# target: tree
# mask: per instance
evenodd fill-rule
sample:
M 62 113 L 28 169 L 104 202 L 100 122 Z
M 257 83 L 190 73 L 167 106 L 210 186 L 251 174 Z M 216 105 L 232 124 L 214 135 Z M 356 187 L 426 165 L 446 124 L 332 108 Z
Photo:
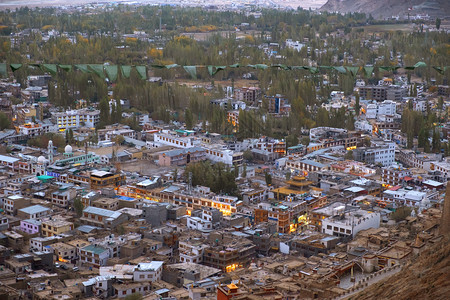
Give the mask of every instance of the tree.
M 265 175 L 265 181 L 268 187 L 269 186 L 272 184 L 272 177 L 270 173 L 268 172 L 266 172 Z
M 353 158 L 353 151 L 351 150 L 349 151 L 345 154 L 345 159 L 350 160 L 354 159 Z
M 355 110 L 356 116 L 359 116 L 360 110 L 360 97 L 359 93 L 356 93 L 355 96 L 355 108 L 354 106 Z
M 394 212 L 392 213 L 390 217 L 397 222 L 401 221 L 407 219 L 405 218 L 411 215 L 411 213 L 412 209 L 410 207 L 404 206 L 399 208 Z
M 177 182 L 178 175 L 178 171 L 176 167 L 173 172 L 173 182 Z
M 110 124 L 110 109 L 109 104 L 107 98 L 103 98 L 100 102 L 99 104 L 100 114 L 100 122 L 98 123 L 98 127 L 101 128 L 105 126 L 106 125 Z
M 245 162 L 243 165 L 243 169 L 241 175 L 242 178 L 246 178 L 247 176 L 247 166 Z
M 76 199 L 75 197 L 74 204 L 74 208 L 76 213 L 78 217 L 81 217 L 82 215 L 82 211 L 83 213 L 84 206 L 80 198 L 78 196 Z
M 440 28 L 441 23 L 441 19 L 440 18 L 436 18 L 436 29 L 439 30 Z
M 441 147 L 440 134 L 438 129 L 436 127 L 433 131 L 432 142 L 432 152 L 436 153 L 440 153 L 441 151 Z
M 142 294 L 138 293 L 134 293 L 130 295 L 129 295 L 124 298 L 124 300 L 142 300 L 143 298 Z
M 249 162 L 253 161 L 253 155 L 251 151 L 252 150 L 247 150 L 243 152 L 243 156 L 244 160 L 249 161 Z
M 116 145 L 120 145 L 124 143 L 125 140 L 123 136 L 122 135 L 118 135 L 114 138 L 114 143 L 115 141 Z
M 185 110 L 185 118 L 186 128 L 190 130 L 193 128 L 193 122 L 194 124 L 193 115 L 190 109 L 189 108 Z
M 9 119 L 8 118 L 5 113 L 1 112 L 0 113 L 0 130 L 2 130 L 7 129 L 11 127 L 11 123 Z

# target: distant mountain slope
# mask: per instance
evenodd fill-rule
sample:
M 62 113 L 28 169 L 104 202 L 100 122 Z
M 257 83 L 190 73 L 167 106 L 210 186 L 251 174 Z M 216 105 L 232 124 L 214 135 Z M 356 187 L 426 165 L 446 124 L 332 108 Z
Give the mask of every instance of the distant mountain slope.
M 368 14 L 372 14 L 373 17 L 378 18 L 384 18 L 397 15 L 407 15 L 408 11 L 412 15 L 421 14 L 425 13 L 433 17 L 436 16 L 444 16 L 450 14 L 450 0 L 431 0 L 427 1 L 421 0 L 394 0 L 396 1 L 388 0 L 328 0 L 319 10 L 334 12 L 336 11 L 341 13 L 356 12 L 362 12 Z

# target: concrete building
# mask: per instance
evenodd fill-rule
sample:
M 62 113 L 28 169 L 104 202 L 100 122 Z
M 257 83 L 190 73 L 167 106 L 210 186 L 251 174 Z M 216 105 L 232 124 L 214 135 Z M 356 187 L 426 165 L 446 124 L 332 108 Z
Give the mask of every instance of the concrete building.
M 205 220 L 201 218 L 197 217 L 188 216 L 187 219 L 187 226 L 189 229 L 202 231 L 203 232 L 212 230 L 212 222 L 210 221 Z
M 55 235 L 59 235 L 63 233 L 65 233 L 74 229 L 74 224 L 71 222 L 67 221 L 63 219 L 55 218 L 52 218 L 48 219 L 42 220 L 41 228 L 42 232 L 42 236 L 46 237 L 50 237 Z
M 126 215 L 119 212 L 90 206 L 83 210 L 83 214 L 80 220 L 83 224 L 106 228 L 115 228 L 119 225 L 126 221 L 127 221 L 128 217 Z
M 153 261 L 149 263 L 139 263 L 136 267 L 133 273 L 133 280 L 136 282 L 144 281 L 148 282 L 148 281 L 152 282 L 157 281 L 161 279 L 162 273 L 163 261 Z
M 92 245 L 88 245 L 88 246 L 81 248 L 80 253 L 79 251 L 80 262 L 83 264 L 98 268 L 101 266 L 105 266 L 107 263 L 108 259 L 110 256 L 109 250 L 101 246 Z
M 372 228 L 379 228 L 381 216 L 379 212 L 371 212 L 359 209 L 350 208 L 343 206 L 339 206 L 333 209 L 333 216 L 326 218 L 322 221 L 322 232 L 327 234 L 336 236 L 341 237 L 355 237 L 358 232 L 365 229 Z
M 21 220 L 20 223 L 20 230 L 31 235 L 40 233 L 41 229 L 41 221 L 34 219 L 27 219 L 25 220 Z
M 196 141 L 193 137 L 181 137 L 174 135 L 173 135 L 166 133 L 154 133 L 154 143 L 158 143 L 164 145 L 172 146 L 178 148 L 191 148 L 200 145 L 200 141 Z
M 126 184 L 126 176 L 120 173 L 115 174 L 110 172 L 104 171 L 99 171 L 98 170 L 91 172 L 90 177 L 91 190 L 92 189 L 98 189 L 108 187 L 115 187 Z
M 11 195 L 4 199 L 3 206 L 5 212 L 9 215 L 13 215 L 13 216 L 17 214 L 18 210 L 26 207 L 30 205 L 30 200 L 23 197 L 19 195 Z
M 405 178 L 407 179 L 409 178 L 406 178 L 411 176 L 411 171 L 408 169 L 403 168 L 399 166 L 393 166 L 389 167 L 385 167 L 380 170 L 382 171 L 381 178 L 384 185 L 394 186 L 401 185 L 405 182 L 406 182 Z
M 215 145 L 216 146 L 211 146 L 207 145 L 209 146 L 205 146 L 207 159 L 211 160 L 211 161 L 224 163 L 225 165 L 232 166 L 241 166 L 243 163 L 243 152 L 235 152 L 231 150 L 225 149 L 223 147 Z
M 382 201 L 388 204 L 393 204 L 398 207 L 403 206 L 418 207 L 425 202 L 431 200 L 429 199 L 437 196 L 438 192 L 432 192 L 430 193 L 401 188 L 397 186 L 387 190 L 383 192 L 382 197 Z
M 50 209 L 46 207 L 39 205 L 34 205 L 32 206 L 27 207 L 19 209 L 18 208 L 17 215 L 18 217 L 22 219 L 40 219 L 45 217 L 50 214 Z
M 395 143 L 387 142 L 372 142 L 372 147 L 361 147 L 353 150 L 353 156 L 354 160 L 367 163 L 368 164 L 380 164 L 384 166 L 388 166 L 392 165 L 395 161 L 395 147 L 396 149 Z
M 56 118 L 58 130 L 63 131 L 67 129 L 75 129 L 81 127 L 90 127 L 92 128 L 96 126 L 100 120 L 100 110 L 78 109 L 80 110 L 71 110 L 63 112 L 55 113 L 54 115 Z
M 166 151 L 159 154 L 158 165 L 161 166 L 183 166 L 192 162 L 196 162 L 201 161 L 206 159 L 206 151 L 201 147 L 191 147 L 193 148 L 178 149 L 176 150 Z

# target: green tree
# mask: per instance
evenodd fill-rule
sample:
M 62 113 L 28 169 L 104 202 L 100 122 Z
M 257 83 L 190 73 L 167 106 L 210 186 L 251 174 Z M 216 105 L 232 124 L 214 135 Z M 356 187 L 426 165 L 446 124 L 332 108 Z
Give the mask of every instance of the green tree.
M 402 221 L 406 219 L 406 217 L 410 216 L 411 214 L 412 209 L 410 207 L 404 206 L 403 207 L 397 208 L 395 212 L 393 212 L 389 217 L 397 222 Z
M 247 166 L 245 162 L 243 165 L 243 167 L 241 175 L 242 178 L 246 178 L 247 176 Z
M 249 162 L 253 161 L 253 155 L 251 151 L 252 150 L 247 150 L 243 152 L 243 156 L 244 160 L 249 161 Z
M 173 181 L 176 182 L 177 182 L 178 174 L 178 170 L 176 167 L 173 172 Z
M 349 160 L 353 160 L 353 152 L 351 149 L 349 152 L 348 150 L 346 154 L 345 155 L 345 159 Z
M 6 129 L 11 128 L 11 122 L 8 118 L 5 113 L 1 112 L 0 113 L 0 130 L 2 130 Z
M 359 93 L 356 93 L 355 96 L 355 112 L 356 116 L 359 116 L 360 110 L 360 97 Z
M 110 124 L 110 109 L 109 104 L 107 98 L 103 98 L 100 102 L 99 104 L 100 114 L 100 121 L 98 125 L 98 128 L 102 128 L 106 125 Z
M 440 29 L 441 23 L 441 19 L 440 18 L 436 18 L 436 22 L 435 23 L 437 31 L 438 30 Z
M 268 187 L 269 186 L 272 184 L 272 177 L 270 173 L 268 172 L 266 172 L 265 175 L 265 181 Z
M 75 197 L 74 204 L 74 208 L 76 213 L 78 217 L 81 217 L 82 215 L 82 211 L 83 213 L 84 206 L 80 198 L 78 196 L 76 199 Z
M 432 152 L 436 153 L 440 153 L 441 151 L 441 142 L 439 130 L 436 127 L 433 131 L 432 140 Z
M 142 294 L 138 293 L 134 293 L 130 295 L 129 295 L 124 298 L 124 300 L 142 300 L 143 298 Z
M 190 109 L 189 108 L 185 110 L 185 118 L 186 128 L 190 130 L 192 129 L 194 124 L 193 115 Z

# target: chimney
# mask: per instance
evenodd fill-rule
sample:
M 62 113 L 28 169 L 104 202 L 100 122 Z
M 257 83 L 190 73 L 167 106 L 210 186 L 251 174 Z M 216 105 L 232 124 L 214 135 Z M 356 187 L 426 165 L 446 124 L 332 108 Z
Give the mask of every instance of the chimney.
M 441 234 L 446 235 L 450 234 L 450 181 L 448 181 L 443 205 L 442 218 L 441 216 L 440 232 Z

